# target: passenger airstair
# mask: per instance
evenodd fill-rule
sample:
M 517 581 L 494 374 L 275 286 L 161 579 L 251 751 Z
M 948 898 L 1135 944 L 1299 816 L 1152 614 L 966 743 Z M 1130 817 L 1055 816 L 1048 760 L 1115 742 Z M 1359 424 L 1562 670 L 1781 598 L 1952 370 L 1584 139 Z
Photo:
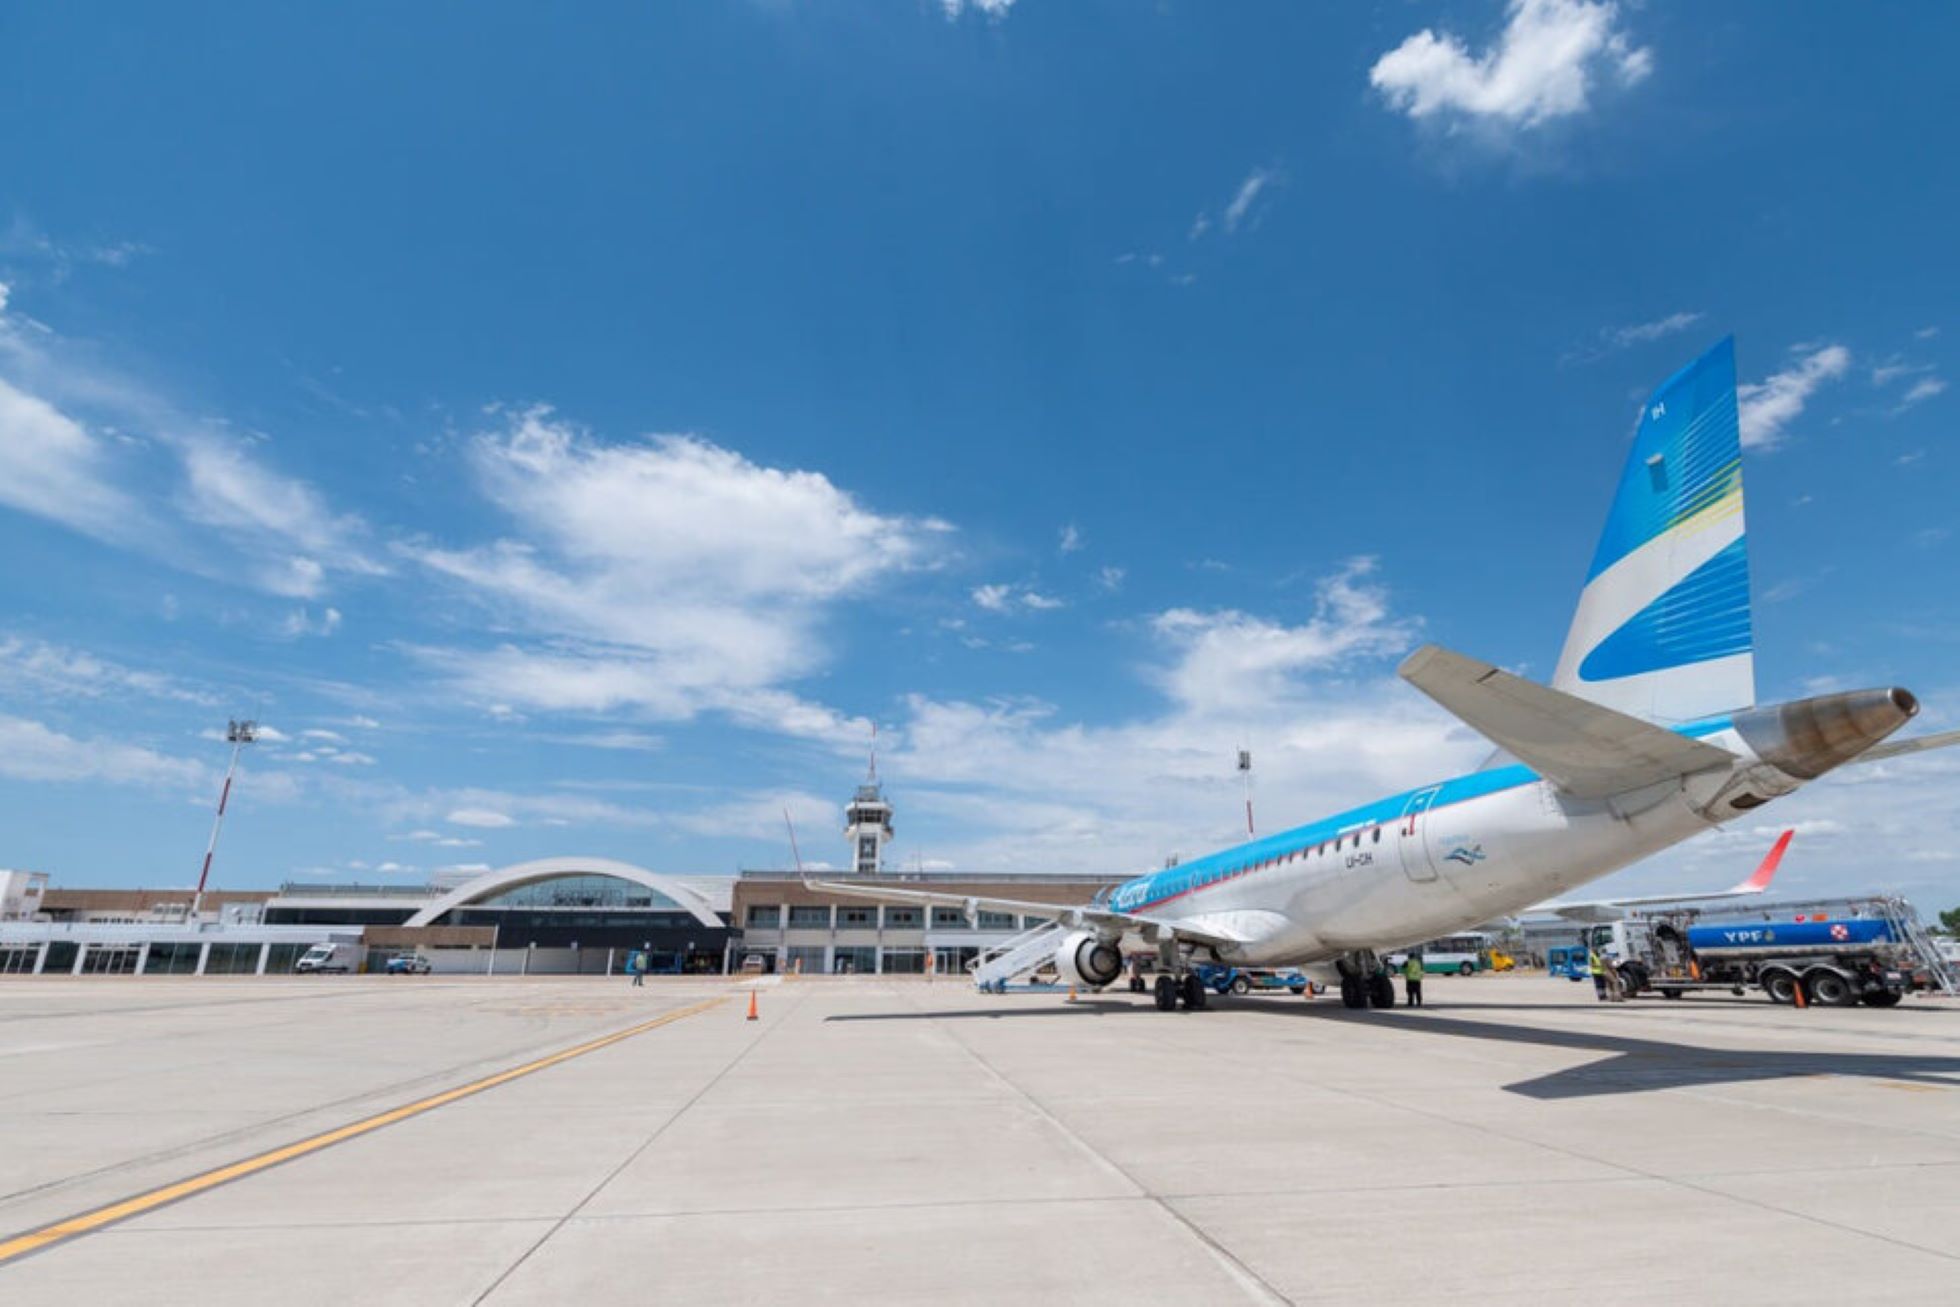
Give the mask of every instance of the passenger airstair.
M 969 966 L 977 987 L 983 991 L 999 992 L 1008 982 L 1032 971 L 1053 958 L 1064 933 L 1062 926 L 1054 921 L 1046 921 L 1035 927 L 983 951 Z

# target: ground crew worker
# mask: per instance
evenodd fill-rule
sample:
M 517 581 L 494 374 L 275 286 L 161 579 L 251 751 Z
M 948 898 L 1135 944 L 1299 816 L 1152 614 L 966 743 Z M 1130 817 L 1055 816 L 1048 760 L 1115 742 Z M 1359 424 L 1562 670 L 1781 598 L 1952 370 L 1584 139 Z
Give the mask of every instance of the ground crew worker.
M 629 954 L 627 961 L 627 969 L 632 978 L 632 987 L 643 987 L 646 968 L 646 954 L 636 951 Z
M 1587 967 L 1595 987 L 1596 999 L 1602 1002 L 1607 1001 L 1607 978 L 1605 961 L 1597 949 L 1587 946 Z
M 1411 952 L 1402 967 L 1406 990 L 1406 1002 L 1408 1006 L 1415 1007 L 1422 1006 L 1422 987 L 1424 968 L 1419 954 Z

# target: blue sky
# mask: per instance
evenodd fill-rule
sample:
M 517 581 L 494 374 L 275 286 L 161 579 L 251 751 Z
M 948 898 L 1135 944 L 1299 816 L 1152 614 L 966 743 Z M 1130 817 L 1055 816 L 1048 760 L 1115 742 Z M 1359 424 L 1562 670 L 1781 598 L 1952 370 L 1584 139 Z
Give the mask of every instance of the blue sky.
M 73 884 L 178 885 L 195 878 L 232 714 L 262 719 L 217 863 L 220 884 L 422 878 L 434 869 L 587 852 L 688 873 L 783 864 L 788 806 L 808 857 L 842 861 L 838 806 L 860 775 L 874 721 L 908 865 L 1133 870 L 1230 839 L 1240 812 L 1234 750 L 1252 748 L 1262 825 L 1302 820 L 1473 765 L 1483 748 L 1392 676 L 1398 657 L 1426 638 L 1547 678 L 1645 389 L 1728 331 L 1738 337 L 1762 698 L 1897 681 L 1923 695 L 1927 730 L 1960 722 L 1953 307 L 1956 86 L 1945 63 L 1960 17 L 1941 6 L 1640 5 L 1531 0 L 1434 5 L 780 3 L 591 7 L 574 26 L 533 7 L 480 4 L 337 12 L 302 6 L 15 7 L 0 29 L 0 487 L 0 860 Z M 1960 898 L 1959 769 L 1935 755 L 1816 788 L 1765 818 L 1801 824 L 1786 876 L 1796 889 L 1908 888 L 1932 908 Z M 1712 835 L 1614 882 L 1664 890 L 1745 872 L 1774 825 Z

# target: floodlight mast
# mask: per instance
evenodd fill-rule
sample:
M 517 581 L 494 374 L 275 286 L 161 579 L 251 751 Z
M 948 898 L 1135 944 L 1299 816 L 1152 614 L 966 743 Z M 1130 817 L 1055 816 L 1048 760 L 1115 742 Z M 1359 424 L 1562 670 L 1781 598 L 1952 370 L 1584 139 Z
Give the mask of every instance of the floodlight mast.
M 225 739 L 233 746 L 224 779 L 219 802 L 197 885 L 188 916 L 188 924 L 195 926 L 198 922 L 202 898 L 205 891 L 240 754 L 244 746 L 255 742 L 258 730 L 257 722 L 250 720 L 230 720 Z

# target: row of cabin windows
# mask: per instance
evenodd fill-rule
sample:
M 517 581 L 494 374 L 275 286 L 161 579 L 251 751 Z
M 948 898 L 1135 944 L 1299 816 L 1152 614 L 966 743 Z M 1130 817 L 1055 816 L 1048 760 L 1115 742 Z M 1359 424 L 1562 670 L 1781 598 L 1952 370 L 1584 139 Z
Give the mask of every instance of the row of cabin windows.
M 1228 869 L 1223 868 L 1202 875 L 1198 878 L 1200 882 L 1209 882 L 1220 878 L 1225 875 L 1236 874 L 1255 867 L 1291 860 L 1312 854 L 1324 855 L 1331 851 L 1338 852 L 1345 846 L 1358 849 L 1363 842 L 1364 832 L 1358 830 L 1348 834 L 1338 836 L 1332 841 L 1323 841 L 1318 845 L 1296 850 L 1268 859 L 1257 862 L 1241 864 Z M 1368 842 L 1376 844 L 1381 842 L 1382 826 L 1376 825 L 1366 832 Z

